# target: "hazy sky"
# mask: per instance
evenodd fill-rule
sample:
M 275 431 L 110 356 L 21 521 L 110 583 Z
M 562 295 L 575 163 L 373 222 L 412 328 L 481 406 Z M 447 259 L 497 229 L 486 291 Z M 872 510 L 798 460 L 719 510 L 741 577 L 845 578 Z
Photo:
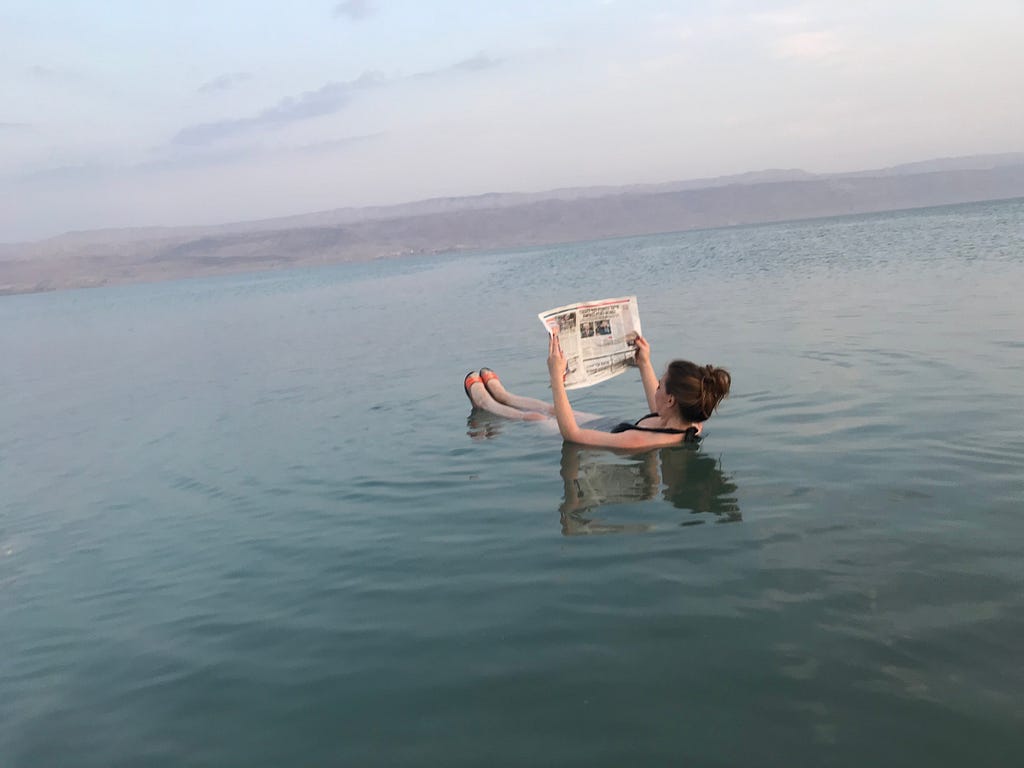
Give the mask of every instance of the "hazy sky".
M 39 238 L 72 229 L 159 224 L 209 223 L 491 191 L 532 191 L 564 186 L 664 181 L 769 168 L 798 167 L 811 171 L 854 170 L 942 156 L 1024 150 L 1024 0 L 870 0 L 803 3 L 611 0 L 512 1 L 378 0 L 2 0 L 0 21 L 0 241 Z

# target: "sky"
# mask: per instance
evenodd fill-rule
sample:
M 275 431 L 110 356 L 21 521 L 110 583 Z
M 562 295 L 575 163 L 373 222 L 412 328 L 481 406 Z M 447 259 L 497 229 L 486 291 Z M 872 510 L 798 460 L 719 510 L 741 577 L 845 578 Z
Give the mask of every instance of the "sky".
M 210 224 L 447 196 L 690 179 L 772 168 L 800 168 L 814 172 L 858 170 L 940 157 L 1024 150 L 1024 0 L 876 0 L 807 2 L 551 0 L 292 0 L 0 0 L 0 242 L 34 240 L 73 230 L 152 225 Z

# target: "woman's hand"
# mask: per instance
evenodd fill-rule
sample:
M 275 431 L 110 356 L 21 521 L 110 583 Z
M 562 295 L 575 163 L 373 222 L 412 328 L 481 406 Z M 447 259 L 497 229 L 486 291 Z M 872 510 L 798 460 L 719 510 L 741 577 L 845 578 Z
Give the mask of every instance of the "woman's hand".
M 561 349 L 557 333 L 552 333 L 549 340 L 549 352 L 547 360 L 548 368 L 552 381 L 564 381 L 566 373 L 566 359 Z
M 637 336 L 635 344 L 636 348 L 636 362 L 638 366 L 648 366 L 651 364 L 650 351 L 650 346 L 646 339 L 641 336 Z

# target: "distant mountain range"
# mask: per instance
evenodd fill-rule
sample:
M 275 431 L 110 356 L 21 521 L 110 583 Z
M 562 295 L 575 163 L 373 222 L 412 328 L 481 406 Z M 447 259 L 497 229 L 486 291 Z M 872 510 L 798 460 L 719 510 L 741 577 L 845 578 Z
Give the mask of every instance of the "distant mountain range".
M 867 171 L 821 175 L 798 170 L 768 170 L 715 178 L 629 186 L 570 188 L 537 193 L 495 193 L 469 197 L 440 198 L 399 205 L 340 209 L 283 218 L 200 227 L 151 227 L 74 232 L 33 243 L 0 245 L 0 294 L 20 293 L 364 260 L 448 251 L 508 248 L 736 225 L 924 207 L 967 202 L 1024 197 L 1024 153 L 939 159 Z

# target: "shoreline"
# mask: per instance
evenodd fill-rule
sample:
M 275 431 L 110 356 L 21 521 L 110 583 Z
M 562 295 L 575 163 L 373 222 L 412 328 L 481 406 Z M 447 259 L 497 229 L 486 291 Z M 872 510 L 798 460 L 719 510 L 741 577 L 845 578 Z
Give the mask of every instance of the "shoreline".
M 129 242 L 90 243 L 77 248 L 59 240 L 25 244 L 25 254 L 0 261 L 0 297 L 323 266 L 422 256 L 566 245 L 576 243 L 867 215 L 891 214 L 1024 199 L 1024 165 L 1014 168 L 1008 179 L 1021 190 L 1016 194 L 921 201 L 895 207 L 834 195 L 831 200 L 818 196 L 826 182 L 786 182 L 657 194 L 617 196 L 574 201 L 548 201 L 504 208 L 468 210 L 366 221 L 340 226 L 230 232 L 218 235 L 193 234 Z M 781 192 L 793 193 L 796 185 L 799 199 L 784 205 L 778 199 Z

